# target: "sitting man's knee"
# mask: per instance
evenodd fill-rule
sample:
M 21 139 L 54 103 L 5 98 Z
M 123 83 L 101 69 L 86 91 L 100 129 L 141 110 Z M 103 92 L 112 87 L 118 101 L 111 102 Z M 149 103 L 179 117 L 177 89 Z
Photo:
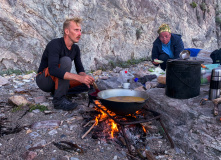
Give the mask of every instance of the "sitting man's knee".
M 71 69 L 72 65 L 72 61 L 70 57 L 64 56 L 66 57 L 62 57 L 60 60 L 61 69 L 62 68 L 67 68 Z

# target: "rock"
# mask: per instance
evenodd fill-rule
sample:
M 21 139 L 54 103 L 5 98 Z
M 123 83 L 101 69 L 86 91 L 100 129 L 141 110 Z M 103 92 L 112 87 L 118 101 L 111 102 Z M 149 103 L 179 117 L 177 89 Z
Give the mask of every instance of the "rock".
M 34 97 L 35 104 L 36 102 L 37 104 L 46 102 L 46 97 L 44 96 L 40 96 L 38 97 Z
M 34 147 L 41 146 L 45 146 L 47 144 L 46 140 L 41 140 L 39 141 L 32 146 Z
M 37 153 L 32 151 L 28 151 L 24 153 L 22 157 L 23 157 L 24 160 L 33 160 L 37 155 Z
M 72 157 L 71 156 L 70 160 L 80 160 L 78 158 Z
M 57 120 L 46 120 L 48 121 L 43 121 L 37 122 L 31 125 L 31 128 L 34 129 L 38 129 L 49 128 L 53 128 L 58 127 L 61 123 L 61 121 Z
M 28 101 L 25 97 L 21 96 L 11 96 L 13 97 L 9 97 L 8 102 L 17 106 L 25 106 L 30 104 L 32 103 Z
M 34 140 L 38 137 L 40 136 L 38 132 L 31 132 L 29 135 L 32 140 Z
M 101 75 L 102 71 L 103 70 L 98 70 L 94 72 L 93 73 L 94 77 L 96 75 Z
M 142 87 L 144 86 L 140 86 L 140 87 L 134 89 L 134 90 L 139 91 L 144 91 L 146 90 Z
M 54 129 L 48 132 L 48 134 L 52 136 L 53 136 L 58 133 L 56 129 Z
M 5 77 L 0 76 L 0 87 L 4 85 L 8 84 L 8 79 L 4 78 Z
M 25 75 L 21 78 L 28 80 L 26 79 L 30 79 L 36 76 L 36 73 L 31 73 L 29 74 Z

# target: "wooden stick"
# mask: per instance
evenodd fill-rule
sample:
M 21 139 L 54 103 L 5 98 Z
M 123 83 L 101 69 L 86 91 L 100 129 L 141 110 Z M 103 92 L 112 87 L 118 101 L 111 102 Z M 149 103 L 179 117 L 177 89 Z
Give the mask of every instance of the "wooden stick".
M 133 158 L 137 160 L 139 160 L 139 159 L 128 153 L 125 153 L 128 155 Z
M 95 120 L 95 122 L 85 134 L 81 137 L 82 139 L 93 129 L 96 124 L 97 126 L 97 122 Z
M 97 90 L 99 90 L 97 85 L 94 81 L 93 83 L 93 87 Z
M 92 120 L 88 122 L 82 127 L 85 127 L 89 125 L 90 123 L 94 123 L 95 121 L 96 120 Z

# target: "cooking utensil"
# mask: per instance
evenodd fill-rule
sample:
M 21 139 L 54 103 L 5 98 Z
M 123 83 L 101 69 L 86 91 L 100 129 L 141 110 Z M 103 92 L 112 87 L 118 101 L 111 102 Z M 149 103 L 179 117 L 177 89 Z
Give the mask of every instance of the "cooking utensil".
M 214 68 L 212 71 L 211 75 L 210 86 L 209 95 L 209 99 L 212 100 L 220 97 L 221 89 L 221 68 Z
M 179 56 L 180 58 L 185 60 L 190 58 L 190 51 L 186 50 L 183 50 L 180 54 Z
M 141 91 L 138 91 L 127 89 L 107 89 L 109 90 L 104 90 L 99 92 L 97 95 L 97 96 L 102 104 L 103 105 L 109 110 L 117 114 L 118 115 L 126 115 L 135 113 L 135 112 L 143 107 L 146 102 L 148 98 L 148 94 L 147 96 L 146 92 Z M 119 96 L 126 96 L 139 97 L 144 99 L 144 101 L 134 102 L 124 102 L 112 101 L 106 99 L 112 97 L 117 97 Z
M 88 94 L 89 100 L 96 100 L 97 98 L 97 93 L 101 91 L 99 90 L 97 85 L 94 81 L 93 85 L 94 89 L 93 90 L 89 90 Z M 94 90 L 95 88 L 95 92 Z M 89 104 L 90 104 L 90 103 L 89 102 Z M 89 106 L 89 105 L 88 104 L 88 106 Z

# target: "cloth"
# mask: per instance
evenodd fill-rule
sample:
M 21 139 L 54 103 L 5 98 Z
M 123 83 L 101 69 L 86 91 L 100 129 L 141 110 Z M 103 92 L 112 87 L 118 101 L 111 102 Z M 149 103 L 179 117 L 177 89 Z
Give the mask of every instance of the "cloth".
M 168 44 L 163 44 L 161 41 L 162 45 L 162 49 L 171 59 L 175 57 L 174 56 L 170 48 L 171 43 L 171 39 Z
M 184 50 L 186 50 L 190 51 L 190 57 L 197 57 L 197 56 L 201 49 L 193 48 L 184 48 Z
M 171 33 L 171 32 L 170 28 L 168 24 L 162 24 L 159 28 L 157 32 L 159 34 L 162 32 L 167 32 Z
M 62 38 L 58 38 L 53 40 L 48 43 L 43 53 L 40 65 L 38 71 L 38 73 L 42 72 L 44 69 L 48 67 L 50 75 L 58 78 L 63 79 L 64 75 L 66 71 L 65 71 L 58 67 L 60 58 L 64 57 L 65 56 L 70 57 L 71 61 L 74 61 L 77 73 L 82 72 L 84 72 L 84 69 L 81 60 L 80 55 L 80 51 L 79 47 L 75 44 L 73 44 L 71 50 L 68 50 L 65 44 L 63 36 Z

